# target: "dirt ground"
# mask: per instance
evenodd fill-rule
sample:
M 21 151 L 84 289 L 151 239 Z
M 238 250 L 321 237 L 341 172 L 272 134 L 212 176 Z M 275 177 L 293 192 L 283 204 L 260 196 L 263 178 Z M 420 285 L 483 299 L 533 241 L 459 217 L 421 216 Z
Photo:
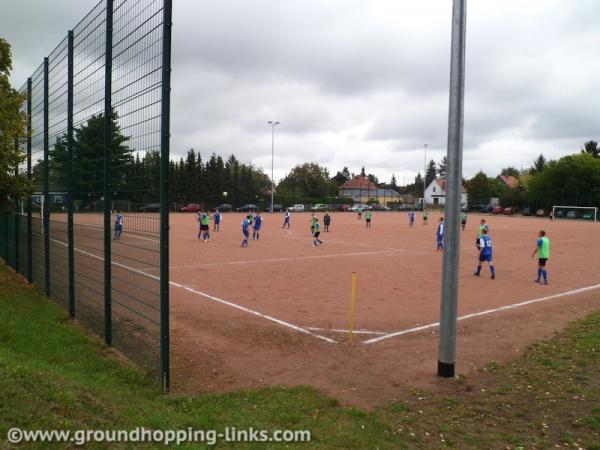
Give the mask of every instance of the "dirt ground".
M 409 386 L 437 390 L 449 382 L 436 378 L 438 329 L 434 324 L 439 320 L 442 255 L 435 248 L 435 232 L 440 214 L 430 214 L 428 225 L 423 225 L 420 213 L 414 226 L 409 228 L 407 213 L 374 213 L 371 229 L 353 213 L 333 213 L 330 233 L 322 232 L 323 246 L 312 247 L 309 212 L 292 214 L 291 229 L 282 229 L 283 214 L 263 214 L 264 222 L 259 241 L 252 240 L 247 248 L 240 247 L 242 214 L 224 214 L 220 232 L 211 232 L 211 242 L 196 241 L 197 225 L 195 214 L 175 214 L 171 216 L 171 305 L 172 379 L 175 389 L 184 392 L 220 391 L 269 385 L 311 385 L 347 404 L 373 407 L 401 398 Z M 568 322 L 600 308 L 600 285 L 594 268 L 600 254 L 600 242 L 589 238 L 597 233 L 599 224 L 531 218 L 471 215 L 461 240 L 459 316 L 481 312 L 486 314 L 460 320 L 457 341 L 457 374 L 466 374 L 491 361 L 504 361 L 518 355 L 529 343 L 553 334 Z M 486 217 L 493 240 L 497 279 L 491 280 L 486 266 L 480 278 L 473 277 L 477 254 L 475 240 L 480 219 Z M 539 229 L 545 229 L 551 241 L 551 257 L 548 267 L 550 285 L 534 284 L 537 260 L 531 258 Z M 357 296 L 354 340 L 349 344 L 347 335 L 351 272 L 357 273 Z M 496 309 L 536 299 L 544 300 L 509 309 Z M 431 324 L 419 332 L 411 329 Z

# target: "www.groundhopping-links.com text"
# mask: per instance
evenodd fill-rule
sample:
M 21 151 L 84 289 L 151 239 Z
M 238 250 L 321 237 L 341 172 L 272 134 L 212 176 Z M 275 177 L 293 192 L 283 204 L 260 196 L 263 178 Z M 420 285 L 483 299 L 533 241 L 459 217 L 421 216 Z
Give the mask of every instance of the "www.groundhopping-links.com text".
M 204 430 L 191 428 L 164 430 L 139 427 L 130 430 L 30 430 L 18 428 L 11 428 L 7 433 L 7 441 L 13 444 L 18 444 L 24 442 L 67 442 L 79 446 L 94 442 L 161 443 L 165 445 L 179 445 L 185 443 L 201 443 L 209 445 L 215 445 L 219 442 L 243 442 L 248 443 L 275 442 L 288 443 L 311 442 L 311 432 L 307 430 L 260 430 L 262 429 L 227 427 L 223 431 L 215 430 Z

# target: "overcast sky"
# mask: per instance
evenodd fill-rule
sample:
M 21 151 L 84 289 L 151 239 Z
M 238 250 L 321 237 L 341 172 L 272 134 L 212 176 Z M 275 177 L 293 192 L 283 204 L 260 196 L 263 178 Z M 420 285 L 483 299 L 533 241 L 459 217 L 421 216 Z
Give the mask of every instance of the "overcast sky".
M 385 182 L 395 173 L 399 182 L 410 182 L 423 166 L 423 144 L 429 144 L 428 156 L 439 161 L 445 153 L 447 134 L 451 0 L 252 0 L 174 0 L 172 130 L 172 156 L 177 157 L 192 147 L 206 156 L 214 152 L 226 158 L 230 153 L 271 173 L 271 130 L 267 120 L 280 121 L 275 134 L 275 179 L 279 179 L 297 163 L 312 161 L 326 166 L 332 175 L 344 166 L 357 173 L 362 166 Z M 552 159 L 577 151 L 587 139 L 600 140 L 600 2 L 596 0 L 478 0 L 468 2 L 464 156 L 463 173 L 468 178 L 481 169 L 494 176 L 505 166 L 526 167 L 541 153 Z M 0 4 L 0 35 L 13 44 L 13 84 L 18 88 L 75 24 L 96 4 L 96 0 L 2 0 Z

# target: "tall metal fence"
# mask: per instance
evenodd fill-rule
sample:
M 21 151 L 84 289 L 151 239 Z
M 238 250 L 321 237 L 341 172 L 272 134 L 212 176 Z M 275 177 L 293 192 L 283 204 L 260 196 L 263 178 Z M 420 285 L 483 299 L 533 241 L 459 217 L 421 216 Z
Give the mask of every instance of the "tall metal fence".
M 15 142 L 27 155 L 27 161 L 15 170 L 28 175 L 35 188 L 32 198 L 14 201 L 14 213 L 0 214 L 0 257 L 62 306 L 104 340 L 140 364 L 159 374 L 165 390 L 169 387 L 168 191 L 171 30 L 171 0 L 102 0 L 73 28 L 35 71 L 20 90 L 28 96 L 23 108 L 28 117 L 28 134 Z

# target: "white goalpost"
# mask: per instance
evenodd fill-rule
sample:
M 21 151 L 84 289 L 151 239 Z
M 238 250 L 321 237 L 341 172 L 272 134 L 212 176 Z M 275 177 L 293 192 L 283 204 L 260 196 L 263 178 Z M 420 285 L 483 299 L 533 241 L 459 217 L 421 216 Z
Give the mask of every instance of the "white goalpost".
M 557 205 L 552 207 L 552 214 L 554 218 L 580 219 L 597 221 L 597 207 L 568 206 L 559 206 Z

